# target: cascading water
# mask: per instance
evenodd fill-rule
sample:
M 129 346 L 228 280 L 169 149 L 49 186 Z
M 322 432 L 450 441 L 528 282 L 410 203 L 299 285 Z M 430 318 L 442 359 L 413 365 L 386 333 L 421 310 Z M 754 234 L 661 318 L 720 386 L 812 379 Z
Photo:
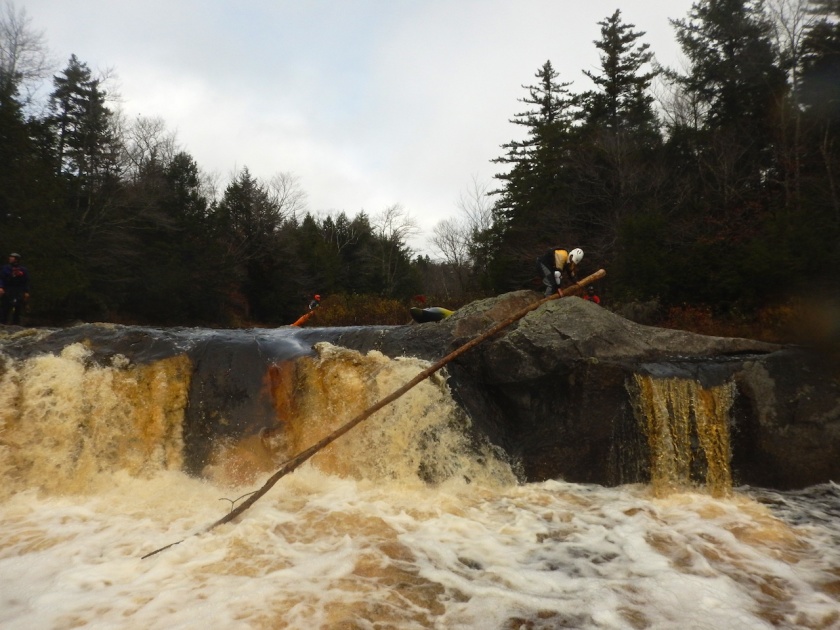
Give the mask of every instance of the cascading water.
M 252 388 L 260 400 L 244 400 L 236 380 L 244 375 L 233 360 L 211 377 L 183 352 L 135 365 L 116 353 L 108 363 L 92 361 L 89 348 L 75 343 L 56 355 L 3 360 L 0 385 L 0 626 L 33 630 L 74 627 L 149 628 L 650 628 L 837 628 L 840 624 L 840 488 L 831 484 L 796 494 L 728 488 L 725 418 L 731 389 L 706 389 L 685 381 L 637 380 L 640 404 L 665 423 L 651 430 L 651 451 L 666 470 L 650 486 L 639 484 L 610 488 L 553 481 L 521 484 L 498 452 L 467 437 L 469 421 L 452 399 L 442 378 L 424 382 L 391 407 L 381 410 L 279 483 L 235 523 L 200 533 L 287 457 L 321 438 L 358 411 L 415 376 L 427 364 L 321 346 L 314 352 L 270 362 Z M 712 493 L 684 482 L 703 466 Z M 202 444 L 201 421 L 217 423 L 213 444 Z M 244 422 L 263 429 L 241 436 L 222 430 Z M 181 538 L 184 542 L 144 561 L 140 556 Z M 274 423 L 248 417 L 268 409 Z M 660 478 L 671 493 L 654 491 Z M 190 397 L 205 394 L 200 406 Z
M 179 470 L 184 464 L 183 428 L 190 387 L 190 360 L 183 354 L 141 365 L 132 365 L 120 354 L 106 367 L 89 362 L 90 351 L 81 344 L 72 344 L 57 355 L 42 355 L 18 364 L 8 360 L 0 382 L 0 427 L 8 456 L 3 458 L 4 492 L 9 494 L 34 487 L 50 493 L 86 492 L 120 469 L 133 476 L 149 476 L 160 470 Z M 223 485 L 236 486 L 254 482 L 259 475 L 268 473 L 404 383 L 426 366 L 414 359 L 391 360 L 376 352 L 365 355 L 319 343 L 317 356 L 270 364 L 259 392 L 272 401 L 275 417 L 274 425 L 253 435 L 211 438 L 202 477 Z M 467 418 L 453 402 L 442 379 L 430 378 L 339 441 L 322 450 L 312 461 L 323 472 L 359 479 L 441 482 L 456 475 L 468 481 L 494 478 L 497 483 L 515 483 L 515 477 L 497 450 L 472 443 L 466 433 Z M 213 421 L 226 426 L 231 420 L 217 416 Z
M 375 351 L 363 356 L 356 352 L 321 343 L 316 345 L 317 355 L 268 366 L 267 389 L 275 411 L 276 425 L 251 439 L 223 442 L 216 447 L 204 474 L 221 482 L 252 483 L 258 474 L 269 472 L 318 441 L 408 381 L 426 366 L 422 362 L 407 358 L 392 360 Z M 434 377 L 427 380 L 336 442 L 321 450 L 311 461 L 317 468 L 327 473 L 351 478 L 387 481 L 439 483 L 456 476 L 468 481 L 481 479 L 495 483 L 515 483 L 515 476 L 500 452 L 487 445 L 474 444 L 468 437 L 468 419 L 453 401 L 443 381 Z
M 732 405 L 735 389 L 732 381 L 715 387 L 705 388 L 695 380 L 680 378 L 655 378 L 649 375 L 636 374 L 634 378 L 637 389 L 637 417 L 647 436 L 650 453 L 650 474 L 652 488 L 659 496 L 687 488 L 695 481 L 704 484 L 714 496 L 723 496 L 731 492 L 732 482 L 730 467 L 729 412 Z
M 45 354 L 19 364 L 7 359 L 0 380 L 0 439 L 4 448 L 0 468 L 3 482 L 0 486 L 0 497 L 33 488 L 52 493 L 88 492 L 108 482 L 108 475 L 121 470 L 135 476 L 150 476 L 161 470 L 181 468 L 183 462 L 181 434 L 189 384 L 190 363 L 183 355 L 144 365 L 127 367 L 125 357 L 115 356 L 111 367 L 96 367 L 86 363 L 89 352 L 80 344 L 74 344 L 57 356 Z

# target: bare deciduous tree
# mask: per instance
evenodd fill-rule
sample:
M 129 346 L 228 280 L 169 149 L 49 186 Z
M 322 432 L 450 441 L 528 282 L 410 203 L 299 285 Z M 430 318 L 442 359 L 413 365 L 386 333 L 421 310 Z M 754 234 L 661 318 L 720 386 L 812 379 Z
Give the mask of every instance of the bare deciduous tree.
M 420 230 L 416 221 L 401 204 L 393 204 L 374 217 L 372 221 L 372 226 L 379 245 L 379 261 L 387 295 L 393 295 L 397 285 L 397 280 L 400 270 L 400 260 L 410 258 L 411 252 L 407 244 L 408 239 L 419 234 Z
M 419 232 L 419 227 L 415 219 L 410 214 L 401 204 L 397 203 L 388 207 L 380 213 L 374 216 L 372 223 L 376 236 L 384 240 L 398 243 L 405 244 L 409 238 L 416 236 Z
M 436 248 L 445 262 L 459 266 L 467 265 L 469 261 L 469 227 L 465 221 L 455 218 L 450 218 L 439 221 L 433 229 L 433 235 L 430 239 L 430 243 Z
M 320 213 L 320 223 L 324 239 L 332 245 L 339 254 L 348 247 L 357 244 L 364 233 L 356 222 L 349 220 L 345 212 L 333 212 Z
M 469 189 L 462 191 L 456 203 L 460 216 L 442 220 L 436 224 L 429 242 L 435 248 L 442 258 L 446 272 L 444 285 L 446 297 L 462 297 L 466 294 L 475 263 L 473 254 L 476 249 L 476 238 L 493 227 L 493 204 L 488 191 L 489 185 L 481 182 L 474 175 Z
M 462 297 L 466 291 L 470 272 L 470 251 L 471 233 L 468 223 L 463 219 L 449 218 L 441 221 L 435 225 L 430 242 L 440 253 L 447 269 L 451 270 L 451 274 L 444 274 L 444 280 L 449 280 L 447 276 L 451 275 L 455 286 L 450 286 L 451 282 L 444 282 L 444 297 Z
M 490 229 L 493 224 L 493 203 L 491 199 L 488 183 L 479 182 L 477 177 L 473 176 L 471 186 L 466 192 L 462 191 L 456 204 L 465 217 L 467 226 L 471 234 L 483 232 Z
M 12 2 L 6 2 L 0 10 L 0 89 L 4 94 L 11 95 L 17 89 L 22 92 L 21 96 L 26 104 L 30 101 L 37 84 L 47 77 L 55 63 L 50 60 L 48 50 L 43 33 L 31 29 L 31 20 L 27 17 L 25 9 L 17 9 Z
M 125 158 L 127 162 L 127 170 L 136 177 L 150 164 L 156 163 L 162 165 L 166 165 L 170 163 L 177 151 L 176 136 L 175 132 L 167 132 L 164 119 L 160 117 L 146 117 L 140 116 L 123 131 L 123 143 Z
M 265 187 L 273 204 L 276 208 L 281 221 L 296 221 L 306 210 L 306 192 L 302 189 L 298 177 L 289 172 L 279 172 L 274 175 L 265 183 Z
M 802 111 L 798 101 L 799 91 L 799 73 L 801 62 L 803 41 L 808 30 L 818 19 L 810 10 L 810 0 L 768 0 L 765 7 L 772 19 L 776 43 L 789 70 L 790 88 L 789 92 L 790 106 L 786 107 L 780 103 L 779 110 L 779 122 L 785 142 L 778 148 L 783 155 L 783 163 L 792 164 L 791 172 L 786 171 L 783 175 L 784 179 L 782 183 L 786 192 L 786 206 L 800 210 L 801 197 L 802 119 Z

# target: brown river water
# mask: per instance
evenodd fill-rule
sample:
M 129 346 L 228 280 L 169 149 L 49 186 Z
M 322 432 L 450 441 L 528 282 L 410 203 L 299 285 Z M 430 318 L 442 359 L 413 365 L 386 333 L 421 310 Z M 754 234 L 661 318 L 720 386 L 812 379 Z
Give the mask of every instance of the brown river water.
M 183 418 L 188 395 L 189 362 L 182 355 L 135 367 L 117 355 L 107 367 L 90 362 L 87 347 L 74 343 L 58 354 L 4 361 L 0 393 L 0 628 L 266 628 L 324 629 L 705 628 L 840 628 L 840 486 L 829 484 L 795 492 L 733 487 L 728 468 L 727 416 L 732 388 L 704 390 L 691 381 L 638 379 L 638 412 L 648 425 L 653 482 L 611 488 L 554 481 L 519 483 L 516 466 L 490 447 L 477 447 L 464 437 L 467 419 L 454 403 L 442 377 L 428 379 L 282 479 L 235 522 L 203 531 L 262 483 L 290 455 L 304 449 L 410 379 L 428 364 L 412 359 L 391 360 L 375 352 L 365 356 L 324 344 L 293 378 L 279 365 L 265 380 L 284 430 L 236 441 L 218 440 L 200 476 L 183 473 Z M 710 467 L 704 487 L 686 481 L 691 442 L 703 448 Z M 144 560 L 142 556 L 178 540 L 182 542 Z M 689 435 L 690 413 L 699 435 Z

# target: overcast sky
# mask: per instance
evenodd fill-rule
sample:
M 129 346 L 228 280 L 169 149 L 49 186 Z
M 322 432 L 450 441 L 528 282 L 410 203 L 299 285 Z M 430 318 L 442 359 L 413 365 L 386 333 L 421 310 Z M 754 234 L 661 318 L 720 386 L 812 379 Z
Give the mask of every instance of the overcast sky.
M 223 187 L 243 166 L 264 180 L 280 172 L 294 173 L 306 193 L 308 210 L 374 214 L 399 203 L 416 219 L 425 234 L 411 243 L 416 250 L 433 254 L 424 241 L 438 221 L 458 214 L 457 199 L 477 181 L 491 184 L 500 167 L 489 161 L 503 154 L 500 144 L 521 138 L 521 129 L 508 121 L 524 107 L 518 101 L 547 59 L 576 93 L 591 86 L 582 70 L 599 70 L 599 23 L 620 7 L 623 22 L 633 24 L 662 64 L 677 66 L 680 54 L 669 19 L 686 18 L 693 0 L 353 0 L 15 0 L 15 6 L 24 8 L 34 30 L 41 31 L 61 70 L 72 53 L 95 72 L 110 69 L 117 74 L 124 112 L 129 116 L 160 117 L 204 171 L 218 174 Z

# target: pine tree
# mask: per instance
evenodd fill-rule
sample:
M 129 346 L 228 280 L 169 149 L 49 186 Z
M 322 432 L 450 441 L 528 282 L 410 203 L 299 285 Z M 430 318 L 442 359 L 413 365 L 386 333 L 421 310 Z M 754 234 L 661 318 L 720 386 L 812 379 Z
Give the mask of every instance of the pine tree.
M 533 262 L 539 251 L 568 231 L 568 204 L 563 194 L 566 189 L 566 165 L 570 149 L 569 143 L 571 126 L 574 118 L 574 102 L 568 90 L 571 83 L 558 82 L 559 75 L 548 60 L 534 76 L 539 80 L 535 85 L 523 86 L 529 95 L 519 100 L 532 108 L 516 114 L 510 122 L 526 129 L 526 140 L 515 140 L 501 146 L 507 154 L 491 161 L 509 166 L 509 170 L 494 176 L 503 183 L 495 193 L 499 196 L 494 206 L 494 236 L 487 234 L 478 239 L 489 238 L 497 243 L 498 247 L 489 266 L 493 284 L 498 291 L 527 285 L 533 274 Z
M 833 271 L 840 265 L 840 0 L 823 0 L 814 8 L 820 18 L 809 30 L 804 39 L 799 98 L 804 108 L 805 134 L 808 150 L 804 161 L 803 212 L 800 223 L 809 226 L 808 242 L 810 270 L 824 278 L 823 283 L 836 292 L 840 292 L 840 282 Z
M 673 191 L 682 200 L 678 228 L 671 231 L 672 245 L 680 254 L 670 267 L 685 281 L 673 289 L 672 299 L 724 303 L 755 298 L 786 281 L 779 272 L 793 273 L 794 265 L 752 264 L 750 260 L 778 261 L 786 256 L 786 246 L 766 231 L 775 203 L 785 197 L 775 173 L 779 172 L 778 155 L 779 114 L 786 102 L 788 85 L 770 19 L 764 11 L 763 0 L 703 0 L 694 4 L 687 20 L 672 20 L 679 42 L 690 64 L 687 74 L 668 73 L 692 107 L 693 117 L 680 120 L 670 128 L 668 148 Z M 760 250 L 775 255 L 755 254 Z
M 226 248 L 225 259 L 229 264 L 225 278 L 231 297 L 240 291 L 247 301 L 247 315 L 260 321 L 273 321 L 281 303 L 280 293 L 286 293 L 289 287 L 284 285 L 283 276 L 277 257 L 278 234 L 281 226 L 279 210 L 264 186 L 252 176 L 247 168 L 243 168 L 235 180 L 228 185 L 214 215 L 217 236 Z
M 51 113 L 48 120 L 56 144 L 53 148 L 56 172 L 67 179 L 69 190 L 68 195 L 76 209 L 81 211 L 80 221 L 91 223 L 98 219 L 97 214 L 105 202 L 97 197 L 107 192 L 118 177 L 117 161 L 119 152 L 119 143 L 113 131 L 113 114 L 106 104 L 106 92 L 102 89 L 100 79 L 94 78 L 88 66 L 72 55 L 65 70 L 53 78 L 54 89 L 50 96 L 49 108 Z
M 779 54 L 773 40 L 773 27 L 763 9 L 763 0 L 702 0 L 692 6 L 688 20 L 671 20 L 676 29 L 677 39 L 691 64 L 690 74 L 675 77 L 685 91 L 695 96 L 702 109 L 702 123 L 712 128 L 722 128 L 732 132 L 739 131 L 742 137 L 752 136 L 760 143 L 767 141 L 767 128 L 772 122 L 772 112 L 786 88 L 785 72 L 778 66 Z
M 574 154 L 574 197 L 577 207 L 574 217 L 575 232 L 579 234 L 590 262 L 600 266 L 615 259 L 622 223 L 654 205 L 658 182 L 654 151 L 662 144 L 649 87 L 657 73 L 650 67 L 653 57 L 648 44 L 639 42 L 644 33 L 635 31 L 634 25 L 622 23 L 620 10 L 616 10 L 611 16 L 600 22 L 602 38 L 594 43 L 600 51 L 600 72 L 584 71 L 597 88 L 581 95 L 583 125 L 579 131 L 579 148 Z
M 503 182 L 499 199 L 496 204 L 497 222 L 508 223 L 523 213 L 523 207 L 543 205 L 552 193 L 550 182 L 553 170 L 562 148 L 562 142 L 571 125 L 573 114 L 571 109 L 573 101 L 567 89 L 572 83 L 558 83 L 559 75 L 548 60 L 535 75 L 538 80 L 537 85 L 521 86 L 528 91 L 528 96 L 518 100 L 533 108 L 514 115 L 510 122 L 526 129 L 526 140 L 514 140 L 501 146 L 507 154 L 491 161 L 510 166 L 510 171 L 494 176 Z
M 600 51 L 601 71 L 597 73 L 589 71 L 583 71 L 598 88 L 583 95 L 586 122 L 617 133 L 639 132 L 658 137 L 656 116 L 652 108 L 653 98 L 648 91 L 657 73 L 649 69 L 653 56 L 648 43 L 639 43 L 640 38 L 646 33 L 634 31 L 635 25 L 622 23 L 620 10 L 616 10 L 613 15 L 598 23 L 601 27 L 601 40 L 594 42 Z
M 828 123 L 840 124 L 840 0 L 838 0 L 833 20 L 825 17 L 813 25 L 805 37 L 800 84 L 800 101 L 811 113 L 825 119 Z

